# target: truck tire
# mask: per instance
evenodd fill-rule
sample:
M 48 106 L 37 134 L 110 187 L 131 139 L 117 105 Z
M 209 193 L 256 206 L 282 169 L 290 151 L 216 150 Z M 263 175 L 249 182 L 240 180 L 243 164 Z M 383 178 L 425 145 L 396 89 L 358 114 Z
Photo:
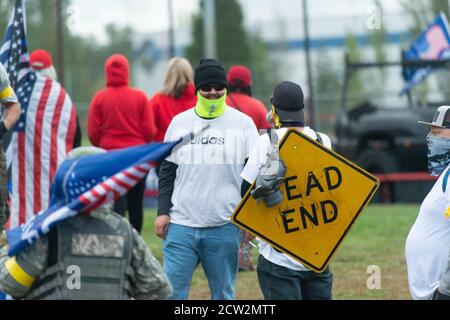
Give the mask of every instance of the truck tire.
M 399 167 L 394 157 L 389 154 L 385 151 L 369 149 L 365 151 L 357 158 L 356 163 L 361 167 L 371 173 L 380 173 L 397 172 L 399 171 Z
M 360 167 L 373 174 L 393 172 L 398 172 L 399 167 L 395 159 L 385 151 L 378 150 L 374 150 L 370 149 L 363 152 L 358 158 L 356 162 Z M 382 185 L 377 191 L 374 196 L 372 200 L 373 203 L 384 203 L 388 202 L 395 203 L 397 199 L 396 200 L 396 195 L 394 190 L 394 186 L 388 184 L 388 189 L 384 189 L 387 187 Z

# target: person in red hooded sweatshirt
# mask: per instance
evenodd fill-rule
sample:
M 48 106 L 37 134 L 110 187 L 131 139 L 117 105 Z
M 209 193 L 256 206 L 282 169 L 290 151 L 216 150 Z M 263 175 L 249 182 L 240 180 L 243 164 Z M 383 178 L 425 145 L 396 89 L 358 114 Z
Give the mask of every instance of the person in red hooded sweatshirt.
M 166 72 L 163 89 L 151 98 L 150 103 L 156 122 L 157 132 L 155 137 L 155 141 L 163 141 L 168 127 L 173 118 L 178 114 L 194 107 L 197 102 L 193 80 L 193 70 L 191 65 L 188 60 L 178 57 L 170 59 Z
M 105 64 L 106 82 L 106 88 L 96 93 L 90 106 L 88 116 L 88 135 L 92 145 L 108 150 L 118 149 L 148 143 L 154 139 L 156 131 L 153 115 L 145 92 L 129 87 L 129 64 L 127 58 L 119 54 L 114 54 L 107 59 Z M 126 203 L 130 222 L 137 231 L 141 232 L 143 221 L 143 199 L 146 178 L 144 178 L 126 194 Z M 114 210 L 124 216 L 125 212 L 123 199 L 116 202 Z
M 237 65 L 230 68 L 227 75 L 227 81 L 229 89 L 226 102 L 230 106 L 238 110 L 251 117 L 258 130 L 273 128 L 266 119 L 266 116 L 268 112 L 264 104 L 259 100 L 252 97 L 251 87 L 253 83 L 250 70 L 246 67 L 241 65 Z

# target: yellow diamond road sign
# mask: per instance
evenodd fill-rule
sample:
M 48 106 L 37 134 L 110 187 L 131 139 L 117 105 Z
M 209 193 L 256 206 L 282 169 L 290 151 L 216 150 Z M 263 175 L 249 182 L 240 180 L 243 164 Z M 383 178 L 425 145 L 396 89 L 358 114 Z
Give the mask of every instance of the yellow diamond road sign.
M 283 202 L 273 208 L 267 208 L 262 200 L 257 201 L 249 194 L 255 185 L 253 184 L 235 210 L 232 216 L 232 221 L 236 224 L 317 272 L 321 272 L 326 268 L 337 249 L 376 191 L 379 185 L 378 179 L 338 154 L 328 149 L 295 129 L 289 129 L 280 142 L 280 156 L 284 161 L 287 167 L 284 183 L 279 187 L 283 195 Z

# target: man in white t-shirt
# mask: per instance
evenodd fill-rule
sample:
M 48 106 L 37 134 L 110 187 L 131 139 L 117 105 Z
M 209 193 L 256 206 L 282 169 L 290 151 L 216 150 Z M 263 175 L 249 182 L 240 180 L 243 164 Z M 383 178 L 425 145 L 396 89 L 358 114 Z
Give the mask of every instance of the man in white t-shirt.
M 169 298 L 179 300 L 188 298 L 192 275 L 198 264 L 201 263 L 208 281 L 212 299 L 226 300 L 235 298 L 235 283 L 238 267 L 239 229 L 230 222 L 230 217 L 240 200 L 241 172 L 248 156 L 258 137 L 258 132 L 251 118 L 225 104 L 227 85 L 224 69 L 214 59 L 203 59 L 195 71 L 194 80 L 198 101 L 196 106 L 174 117 L 165 135 L 165 141 L 173 141 L 190 134 L 190 141 L 174 152 L 161 164 L 159 182 L 158 216 L 155 222 L 155 233 L 163 239 L 164 269 L 173 286 L 173 295 Z M 191 133 L 202 131 L 198 136 Z
M 325 300 L 332 299 L 332 289 L 333 277 L 329 267 L 322 273 L 317 273 L 309 269 L 299 262 L 279 251 L 266 242 L 257 239 L 259 247 L 259 256 L 257 269 L 258 279 L 265 300 Z M 276 134 L 275 140 L 280 141 L 289 128 L 295 128 L 331 149 L 331 143 L 329 137 L 324 134 L 316 132 L 304 124 L 304 97 L 300 86 L 292 82 L 284 81 L 276 86 L 271 100 L 272 106 L 272 118 L 276 131 L 269 134 Z M 244 180 L 241 187 L 241 197 L 245 194 L 257 177 L 261 167 L 270 156 L 273 150 L 273 139 L 267 134 L 260 136 L 257 144 L 250 154 L 249 158 L 241 176 Z
M 418 121 L 431 127 L 430 132 L 427 137 L 428 151 L 428 167 L 431 175 L 440 176 L 422 203 L 419 214 L 407 237 L 405 251 L 407 265 L 409 288 L 413 299 L 450 299 L 450 267 L 448 261 L 450 246 L 450 185 L 449 181 L 450 173 L 450 106 L 440 106 L 437 110 L 432 123 Z

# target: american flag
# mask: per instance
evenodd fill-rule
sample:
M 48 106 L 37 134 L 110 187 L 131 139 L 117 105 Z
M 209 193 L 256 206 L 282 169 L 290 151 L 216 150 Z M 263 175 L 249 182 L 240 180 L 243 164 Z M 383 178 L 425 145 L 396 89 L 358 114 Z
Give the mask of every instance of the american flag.
M 7 231 L 9 247 L 8 255 L 13 256 L 50 231 L 53 226 L 61 221 L 74 216 L 81 212 L 87 212 L 107 203 L 112 202 L 123 195 L 148 173 L 151 168 L 170 154 L 172 150 L 181 140 L 176 142 L 150 144 L 118 150 L 106 153 L 82 157 L 64 161 L 59 168 L 52 186 L 52 201 L 50 207 L 36 215 L 26 223 L 16 228 Z
M 9 222 L 9 228 L 16 227 L 34 216 L 34 214 L 48 207 L 50 194 L 49 189 L 58 165 L 63 161 L 67 153 L 72 149 L 76 126 L 76 113 L 75 108 L 69 96 L 58 82 L 43 78 L 29 69 L 29 58 L 27 46 L 25 23 L 25 8 L 22 0 L 17 0 L 13 15 L 8 27 L 3 45 L 1 49 L 0 59 L 9 73 L 11 83 L 13 84 L 21 106 L 21 115 L 14 128 L 11 140 L 7 149 L 7 158 L 8 168 L 11 168 L 11 214 Z
M 3 44 L 0 49 L 0 61 L 3 65 L 8 73 L 12 87 L 15 88 L 17 84 L 29 70 L 29 55 L 26 34 L 26 23 L 25 6 L 23 0 L 17 0 L 16 4 L 9 22 L 3 42 Z
M 50 189 L 57 167 L 65 158 L 67 153 L 72 149 L 76 126 L 76 115 L 74 106 L 70 98 L 58 82 L 44 78 L 31 71 L 21 81 L 16 91 L 21 107 L 21 115 L 15 126 L 10 146 L 12 158 L 11 164 L 12 170 L 12 187 L 10 228 L 18 226 L 31 218 L 38 212 L 49 206 Z

